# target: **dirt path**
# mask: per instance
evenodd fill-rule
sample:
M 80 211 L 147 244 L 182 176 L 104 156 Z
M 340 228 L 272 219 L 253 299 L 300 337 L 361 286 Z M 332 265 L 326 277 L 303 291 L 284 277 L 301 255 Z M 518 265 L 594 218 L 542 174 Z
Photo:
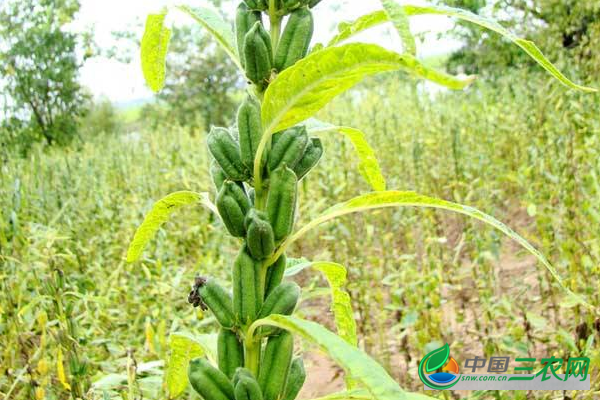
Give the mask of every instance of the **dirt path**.
M 302 390 L 299 395 L 298 399 L 302 400 L 313 399 L 344 390 L 343 371 L 338 367 L 325 355 L 320 352 L 312 351 L 305 354 L 304 359 L 307 374 L 307 378 Z

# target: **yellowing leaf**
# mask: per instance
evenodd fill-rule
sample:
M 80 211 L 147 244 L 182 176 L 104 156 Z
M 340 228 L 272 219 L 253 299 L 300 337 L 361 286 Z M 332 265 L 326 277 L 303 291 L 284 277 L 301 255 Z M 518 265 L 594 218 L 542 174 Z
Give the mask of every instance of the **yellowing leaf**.
M 35 389 L 34 394 L 35 392 L 35 399 L 38 400 L 44 400 L 46 397 L 46 393 L 44 388 L 40 386 L 37 386 Z
M 38 362 L 37 367 L 37 371 L 41 376 L 45 376 L 48 373 L 49 369 L 49 365 L 48 361 L 44 358 L 41 358 Z
M 199 203 L 208 208 L 213 212 L 218 213 L 215 206 L 209 201 L 207 193 L 198 193 L 187 191 L 183 191 L 170 194 L 157 202 L 146 216 L 143 222 L 137 230 L 127 252 L 127 262 L 134 262 L 140 257 L 144 247 L 154 236 L 162 224 L 167 221 L 170 215 L 175 211 L 184 206 L 192 204 Z
M 188 385 L 188 380 L 187 371 L 190 360 L 194 358 L 203 356 L 207 354 L 214 358 L 214 338 L 210 335 L 195 336 L 184 332 L 171 333 L 169 341 L 170 354 L 165 379 L 170 400 L 177 397 L 185 391 Z
M 149 319 L 147 319 L 145 325 L 145 343 L 146 347 L 150 353 L 156 354 L 156 350 L 154 345 L 155 333 L 151 323 Z
M 71 390 L 71 386 L 67 380 L 64 368 L 63 361 L 63 355 L 62 350 L 59 346 L 57 354 L 57 376 L 59 381 L 63 386 L 66 390 Z
M 164 26 L 164 20 L 166 15 L 166 11 L 160 14 L 149 14 L 146 21 L 145 31 L 141 43 L 141 57 L 142 69 L 147 85 L 155 92 L 160 91 L 164 85 L 166 70 L 165 72 L 166 57 L 171 31 Z
M 344 288 L 347 280 L 347 271 L 345 267 L 339 264 L 331 262 L 318 261 L 314 262 L 301 263 L 287 269 L 285 273 L 286 276 L 292 276 L 307 268 L 312 268 L 323 273 L 330 286 L 332 301 L 331 309 L 334 315 L 335 323 L 338 335 L 355 347 L 358 343 L 356 329 L 356 324 L 354 319 L 350 297 Z
M 334 126 L 333 125 L 321 123 L 320 121 L 312 120 L 313 124 L 309 129 L 309 132 L 314 134 L 332 132 L 337 132 L 342 134 L 350 140 L 360 161 L 358 167 L 361 174 L 369 184 L 374 191 L 382 191 L 386 189 L 386 182 L 384 178 L 374 151 L 367 141 L 363 132 L 355 128 Z
M 355 347 L 358 347 L 357 330 L 356 323 L 354 318 L 350 296 L 344 287 L 347 281 L 347 271 L 345 267 L 339 264 L 331 262 L 318 261 L 316 262 L 301 263 L 287 269 L 285 273 L 286 276 L 292 276 L 307 268 L 312 268 L 322 273 L 325 277 L 330 287 L 331 299 L 332 297 L 331 310 L 333 313 L 337 334 L 349 344 Z M 346 376 L 346 385 L 349 390 L 356 386 L 356 382 L 349 372 Z

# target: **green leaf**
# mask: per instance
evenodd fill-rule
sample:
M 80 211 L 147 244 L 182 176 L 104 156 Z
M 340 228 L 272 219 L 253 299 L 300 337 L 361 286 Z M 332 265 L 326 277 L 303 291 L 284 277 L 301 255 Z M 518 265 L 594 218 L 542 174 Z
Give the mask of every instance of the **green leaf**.
M 365 353 L 347 342 L 332 332 L 317 323 L 291 316 L 271 315 L 270 317 L 256 321 L 251 327 L 250 332 L 261 326 L 270 325 L 285 329 L 316 345 L 333 359 L 336 363 L 360 382 L 368 391 L 374 400 L 424 400 L 433 398 L 428 396 L 404 392 L 389 375 L 385 369 Z
M 218 12 L 210 8 L 198 6 L 199 7 L 191 7 L 182 5 L 177 8 L 190 16 L 207 30 L 217 41 L 238 67 L 239 69 L 243 71 L 243 69 L 240 63 L 235 44 L 235 37 L 233 32 L 229 23 L 226 22 Z
M 404 51 L 412 55 L 416 55 L 416 46 L 415 39 L 410 30 L 410 25 L 408 17 L 405 12 L 403 6 L 397 3 L 393 0 L 380 0 L 383 7 L 389 18 L 402 39 Z
M 285 276 L 293 276 L 308 268 L 312 268 L 322 273 L 328 282 L 332 299 L 331 311 L 333 312 L 337 332 L 345 341 L 354 346 L 358 345 L 356 326 L 353 313 L 350 296 L 344 289 L 347 279 L 347 271 L 345 267 L 337 263 L 320 261 L 308 262 L 296 265 L 286 270 Z
M 444 365 L 448 359 L 450 353 L 450 349 L 447 343 L 443 346 L 433 351 L 426 356 L 427 361 L 426 362 L 425 369 L 427 373 L 431 373 Z
M 360 160 L 358 167 L 361 174 L 369 184 L 374 191 L 382 191 L 386 189 L 386 182 L 383 176 L 377 159 L 374 151 L 367 141 L 363 132 L 355 128 L 335 126 L 312 119 L 311 125 L 307 127 L 310 133 L 316 134 L 320 133 L 337 132 L 342 134 L 350 140 Z
M 388 14 L 383 10 L 379 10 L 360 17 L 354 21 L 350 22 L 343 22 L 338 25 L 338 34 L 329 41 L 328 46 L 333 46 L 352 37 L 357 34 L 372 27 L 388 22 L 389 18 Z
M 460 19 L 476 24 L 493 31 L 509 39 L 524 51 L 551 75 L 567 87 L 586 92 L 597 92 L 597 89 L 579 85 L 571 81 L 563 74 L 550 62 L 533 42 L 516 36 L 498 23 L 492 19 L 486 18 L 463 9 L 431 4 L 425 5 L 402 5 L 404 13 L 408 16 L 430 14 L 443 15 Z M 330 43 L 331 46 L 354 35 L 364 30 L 390 21 L 391 19 L 385 11 L 381 10 L 361 17 L 353 22 L 345 24 L 343 30 L 341 28 L 339 33 Z
M 141 43 L 141 59 L 142 69 L 147 85 L 155 92 L 160 91 L 164 85 L 166 56 L 171 33 L 169 29 L 164 26 L 164 19 L 166 15 L 166 10 L 160 14 L 151 14 L 147 17 L 144 34 Z
M 181 395 L 186 389 L 188 385 L 188 380 L 187 371 L 190 360 L 197 357 L 207 356 L 214 360 L 215 358 L 215 335 L 201 335 L 197 336 L 183 332 L 171 333 L 169 340 L 169 344 L 170 354 L 165 378 L 169 399 L 175 398 Z
M 216 208 L 210 201 L 207 193 L 199 193 L 187 191 L 180 191 L 168 195 L 154 204 L 151 210 L 146 216 L 144 220 L 137 230 L 127 252 L 127 262 L 133 262 L 139 259 L 145 246 L 155 235 L 162 224 L 167 221 L 170 215 L 175 211 L 184 206 L 192 204 L 199 203 L 208 208 L 218 215 Z
M 401 55 L 372 44 L 353 43 L 342 46 L 327 48 L 309 55 L 281 73 L 269 86 L 265 93 L 262 109 L 262 121 L 266 131 L 256 156 L 259 161 L 267 141 L 271 134 L 288 128 L 312 116 L 338 95 L 349 89 L 368 76 L 384 72 L 403 69 L 418 76 L 454 89 L 462 89 L 470 83 L 471 79 L 464 80 L 430 69 L 408 54 Z
M 543 54 L 533 42 L 518 37 L 506 29 L 494 20 L 484 17 L 462 9 L 437 5 L 429 4 L 425 6 L 413 5 L 407 5 L 403 7 L 408 15 L 436 14 L 454 17 L 476 24 L 500 34 L 513 42 L 523 50 L 549 73 L 566 86 L 575 89 L 587 92 L 596 92 L 596 89 L 578 85 L 571 81 L 558 70 Z
M 303 227 L 291 236 L 280 246 L 275 254 L 269 260 L 276 260 L 285 250 L 291 244 L 314 227 L 338 217 L 353 213 L 382 208 L 393 207 L 419 207 L 443 209 L 463 214 L 481 221 L 497 229 L 518 243 L 540 261 L 565 292 L 577 302 L 591 309 L 596 308 L 588 303 L 580 296 L 568 289 L 555 269 L 543 255 L 522 237 L 500 221 L 472 207 L 422 195 L 408 191 L 385 191 L 366 194 L 336 205 L 327 210 L 321 215 Z

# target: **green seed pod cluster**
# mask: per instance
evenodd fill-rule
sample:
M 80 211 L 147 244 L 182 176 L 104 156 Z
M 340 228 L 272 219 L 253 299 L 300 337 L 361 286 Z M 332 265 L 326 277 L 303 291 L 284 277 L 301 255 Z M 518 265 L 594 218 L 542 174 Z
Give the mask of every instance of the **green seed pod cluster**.
M 247 78 L 260 90 L 267 86 L 270 79 L 273 63 L 273 54 L 270 35 L 264 28 L 261 22 L 256 22 L 250 29 L 244 38 L 243 53 L 245 70 Z
M 303 359 L 299 357 L 293 360 L 290 366 L 290 369 L 285 391 L 282 400 L 295 400 L 303 385 L 305 381 L 306 377 L 306 372 L 304 366 Z
M 312 8 L 316 6 L 322 0 L 280 0 L 279 9 L 281 9 L 284 14 L 288 14 L 295 10 L 299 8 L 304 7 Z
M 233 308 L 236 319 L 242 327 L 256 320 L 264 299 L 263 289 L 261 289 L 260 280 L 262 264 L 261 262 L 252 258 L 249 253 L 245 246 L 239 253 L 234 262 L 232 278 L 233 282 Z
M 266 345 L 258 379 L 259 384 L 262 390 L 264 400 L 277 400 L 280 395 L 284 393 L 286 384 L 288 379 L 289 371 L 293 354 L 293 335 L 286 331 L 282 331 L 279 335 L 269 337 Z
M 236 13 L 235 30 L 236 28 L 236 39 L 240 61 L 243 67 L 245 65 L 244 56 L 244 40 L 246 35 L 254 25 L 258 22 L 262 23 L 262 14 L 258 11 L 250 9 L 246 3 L 242 2 L 238 7 Z
M 298 183 L 317 165 L 323 154 L 323 144 L 318 138 L 310 137 L 305 125 L 298 125 L 265 137 L 261 102 L 270 83 L 282 71 L 293 66 L 307 54 L 314 27 L 313 15 L 309 9 L 319 1 L 311 0 L 243 0 L 236 9 L 235 24 L 238 55 L 249 84 L 248 92 L 238 109 L 234 126 L 227 128 L 213 127 L 207 137 L 207 145 L 211 160 L 210 173 L 216 192 L 216 209 L 227 232 L 239 241 L 240 249 L 232 263 L 231 294 L 213 279 L 197 278 L 188 299 L 193 305 L 212 312 L 219 327 L 217 343 L 217 365 L 213 366 L 206 358 L 195 359 L 189 364 L 190 385 L 206 400 L 295 400 L 306 378 L 302 357 L 293 359 L 294 341 L 291 333 L 268 325 L 256 326 L 255 321 L 274 315 L 290 315 L 297 309 L 301 296 L 301 289 L 296 283 L 284 280 L 287 258 L 282 247 L 294 230 L 297 209 Z M 269 26 L 279 27 L 269 34 L 262 23 L 266 13 L 271 20 Z
M 230 131 L 224 128 L 213 127 L 207 138 L 207 143 L 209 151 L 218 165 L 223 171 L 226 177 L 233 181 L 240 182 L 244 181 L 248 178 L 249 174 L 241 159 L 240 148 L 235 138 L 231 135 Z
M 274 232 L 266 214 L 256 210 L 252 210 L 246 218 L 246 226 L 247 234 L 246 241 L 249 252 L 254 259 L 261 260 L 265 259 L 272 255 L 275 249 Z
M 209 361 L 203 358 L 196 358 L 190 362 L 188 370 L 188 376 L 190 383 L 196 392 L 198 392 L 205 400 L 235 400 L 234 395 L 234 388 L 229 378 L 221 371 L 211 365 Z
M 216 205 L 222 219 L 230 234 L 235 237 L 244 237 L 246 233 L 244 221 L 251 207 L 250 201 L 243 187 L 232 181 L 225 181 L 222 186 L 218 194 Z
M 311 11 L 305 8 L 299 8 L 291 13 L 283 33 L 276 50 L 274 61 L 275 70 L 282 71 L 291 66 L 307 54 L 312 37 L 314 28 L 314 21 Z
M 244 2 L 248 8 L 252 10 L 265 11 L 269 8 L 269 0 L 244 0 Z
M 273 227 L 274 236 L 277 241 L 284 239 L 291 233 L 294 225 L 295 219 L 298 180 L 294 172 L 284 164 L 272 172 L 270 179 L 270 188 L 267 199 L 267 215 Z
M 241 159 L 243 163 L 248 169 L 252 170 L 256 153 L 262 134 L 261 111 L 261 105 L 255 97 L 248 95 L 238 110 L 237 119 L 239 138 Z
M 308 135 L 305 127 L 303 126 L 291 128 L 281 133 L 274 135 L 272 143 L 272 148 L 269 154 L 268 166 L 270 171 L 274 171 L 279 167 L 285 164 L 288 168 L 294 168 L 301 158 L 304 153 L 309 141 Z
M 243 346 L 236 333 L 230 330 L 222 328 L 218 336 L 217 346 L 218 360 L 218 367 L 227 377 L 231 379 L 238 368 L 242 367 L 244 363 L 244 359 Z

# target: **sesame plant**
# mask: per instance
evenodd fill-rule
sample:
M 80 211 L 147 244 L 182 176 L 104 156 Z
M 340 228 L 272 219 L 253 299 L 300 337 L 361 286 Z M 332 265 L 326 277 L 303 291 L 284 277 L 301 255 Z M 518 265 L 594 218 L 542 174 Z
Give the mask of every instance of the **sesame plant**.
M 566 287 L 551 264 L 528 242 L 501 222 L 471 207 L 408 191 L 388 190 L 374 152 L 360 130 L 345 126 L 337 126 L 315 119 L 314 115 L 332 100 L 367 77 L 384 72 L 401 70 L 419 79 L 425 79 L 455 90 L 465 89 L 473 79 L 455 77 L 426 66 L 416 56 L 416 44 L 409 27 L 409 16 L 428 14 L 444 15 L 472 22 L 502 35 L 526 52 L 555 78 L 570 88 L 583 91 L 594 91 L 573 83 L 556 69 L 533 43 L 515 36 L 493 21 L 459 9 L 432 5 L 401 6 L 390 0 L 381 0 L 382 9 L 340 25 L 338 33 L 325 44 L 313 44 L 314 18 L 321 0 L 244 0 L 236 9 L 234 29 L 212 8 L 179 6 L 178 10 L 188 14 L 210 32 L 236 64 L 248 83 L 244 99 L 237 112 L 236 124 L 229 127 L 212 127 L 206 140 L 211 159 L 210 171 L 216 194 L 214 202 L 211 194 L 186 191 L 172 193 L 156 203 L 136 232 L 127 255 L 129 263 L 138 260 L 146 244 L 173 212 L 187 205 L 201 205 L 217 216 L 223 227 L 239 244 L 239 252 L 231 264 L 231 282 L 226 284 L 208 276 L 197 276 L 188 298 L 190 303 L 212 313 L 218 326 L 216 350 L 209 342 L 185 333 L 171 333 L 171 353 L 166 374 L 166 388 L 171 399 L 187 391 L 188 384 L 206 400 L 294 400 L 303 386 L 306 375 L 301 355 L 295 354 L 295 343 L 300 337 L 323 350 L 346 371 L 346 391 L 328 396 L 332 398 L 415 399 L 429 397 L 403 391 L 381 366 L 358 348 L 356 329 L 348 294 L 344 290 L 346 272 L 344 266 L 328 261 L 306 261 L 301 254 L 288 254 L 291 245 L 312 229 L 344 215 L 388 207 L 426 207 L 456 212 L 489 224 L 518 243 L 537 258 L 562 288 L 581 305 L 592 308 L 586 301 Z M 332 206 L 304 226 L 296 228 L 298 183 L 310 179 L 310 173 L 326 153 L 319 136 L 338 132 L 350 140 L 360 160 L 359 170 L 373 191 Z M 319 324 L 294 316 L 302 295 L 302 289 L 292 277 L 306 268 L 322 272 L 330 285 L 336 334 Z M 148 16 L 141 49 L 143 70 L 148 86 L 158 92 L 164 84 L 166 57 L 170 33 L 164 22 L 168 10 Z M 377 45 L 351 42 L 357 33 L 384 23 L 392 23 L 402 39 L 404 52 L 398 53 Z

